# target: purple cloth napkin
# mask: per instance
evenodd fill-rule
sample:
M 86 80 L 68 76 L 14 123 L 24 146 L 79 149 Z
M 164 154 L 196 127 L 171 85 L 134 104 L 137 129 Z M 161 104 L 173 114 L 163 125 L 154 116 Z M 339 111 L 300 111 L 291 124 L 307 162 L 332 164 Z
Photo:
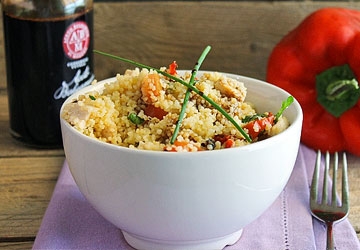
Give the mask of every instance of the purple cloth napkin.
M 313 150 L 301 145 L 295 167 L 288 184 L 278 198 L 266 212 L 255 221 L 244 228 L 243 233 L 238 242 L 231 246 L 227 246 L 224 250 L 245 249 L 300 250 L 325 249 L 326 239 L 326 227 L 311 217 L 309 209 L 309 190 L 316 154 Z M 43 219 L 41 226 L 34 243 L 33 249 L 109 249 L 129 250 L 133 248 L 127 244 L 120 230 L 100 216 L 83 197 L 73 179 L 65 161 L 51 200 Z M 347 219 L 334 226 L 335 245 L 337 250 L 355 250 L 360 249 L 359 241 L 353 228 Z

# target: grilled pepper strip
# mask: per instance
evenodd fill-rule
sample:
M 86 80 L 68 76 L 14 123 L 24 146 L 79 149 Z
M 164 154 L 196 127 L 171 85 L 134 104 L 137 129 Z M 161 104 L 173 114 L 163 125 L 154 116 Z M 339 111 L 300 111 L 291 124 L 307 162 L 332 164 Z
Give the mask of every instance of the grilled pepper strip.
M 266 80 L 290 92 L 300 103 L 303 109 L 304 117 L 301 140 L 305 144 L 315 149 L 332 152 L 345 150 L 356 155 L 360 155 L 360 91 L 358 81 L 360 74 L 360 11 L 336 7 L 317 10 L 304 19 L 298 26 L 287 34 L 273 49 L 268 61 Z

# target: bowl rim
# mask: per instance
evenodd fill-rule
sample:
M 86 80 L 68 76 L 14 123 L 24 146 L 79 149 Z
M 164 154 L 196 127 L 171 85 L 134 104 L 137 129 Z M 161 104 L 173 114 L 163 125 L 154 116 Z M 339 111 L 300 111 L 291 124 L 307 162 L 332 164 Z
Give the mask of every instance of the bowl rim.
M 299 126 L 302 127 L 303 117 L 303 112 L 301 106 L 298 101 L 294 98 L 293 107 L 295 110 L 295 118 L 287 129 L 280 133 L 264 140 L 246 145 L 238 147 L 216 150 L 208 150 L 193 152 L 177 152 L 172 154 L 172 152 L 161 151 L 140 149 L 134 149 L 101 141 L 95 138 L 85 135 L 76 129 L 63 119 L 62 116 L 63 109 L 66 104 L 71 102 L 80 95 L 95 90 L 101 90 L 106 83 L 110 83 L 116 81 L 116 76 L 98 81 L 77 91 L 68 97 L 61 106 L 60 113 L 61 132 L 65 127 L 70 131 L 79 137 L 83 138 L 88 142 L 98 144 L 108 149 L 115 150 L 123 150 L 129 153 L 146 154 L 157 155 L 155 154 L 164 155 L 164 154 L 171 155 L 177 155 L 190 154 L 192 155 L 214 154 L 214 152 L 220 153 L 223 151 L 229 152 L 229 150 L 252 151 L 261 148 L 266 147 L 266 145 L 271 143 L 275 140 L 279 140 L 286 136 Z M 259 79 L 236 74 L 216 71 L 199 70 L 198 74 L 217 72 L 240 81 L 254 81 L 260 84 L 262 84 L 279 92 L 284 95 L 290 96 L 291 94 L 285 90 L 277 86 Z M 177 70 L 178 73 L 184 73 L 192 70 Z M 248 88 L 247 84 L 244 83 L 246 88 Z

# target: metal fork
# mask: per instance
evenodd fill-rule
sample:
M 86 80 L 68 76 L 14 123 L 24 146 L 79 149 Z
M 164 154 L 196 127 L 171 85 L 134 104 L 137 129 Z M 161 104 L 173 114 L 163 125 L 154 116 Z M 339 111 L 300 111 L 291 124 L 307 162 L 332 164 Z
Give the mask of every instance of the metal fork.
M 326 250 L 334 250 L 333 229 L 333 223 L 342 220 L 347 217 L 349 210 L 349 193 L 347 169 L 347 160 L 345 151 L 343 154 L 342 181 L 342 185 L 341 204 L 338 204 L 336 191 L 337 187 L 338 158 L 337 151 L 334 155 L 333 170 L 332 187 L 332 191 L 331 200 L 328 199 L 329 177 L 330 160 L 330 156 L 329 152 L 326 153 L 325 160 L 325 165 L 323 182 L 322 193 L 321 201 L 319 203 L 318 190 L 319 177 L 321 158 L 321 153 L 322 152 L 318 151 L 315 166 L 311 187 L 310 196 L 310 206 L 311 212 L 313 216 L 326 224 L 327 228 L 327 237 Z

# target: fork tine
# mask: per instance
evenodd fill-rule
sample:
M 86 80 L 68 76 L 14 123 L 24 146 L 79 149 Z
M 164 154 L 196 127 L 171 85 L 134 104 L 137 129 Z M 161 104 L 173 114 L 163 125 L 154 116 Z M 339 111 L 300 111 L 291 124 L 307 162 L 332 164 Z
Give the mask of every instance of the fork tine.
M 330 153 L 326 151 L 325 160 L 324 172 L 323 181 L 323 186 L 321 204 L 317 203 L 320 199 L 318 196 L 318 184 L 320 164 L 322 158 L 320 150 L 318 150 L 317 155 L 313 176 L 311 187 L 310 200 L 310 209 L 313 216 L 326 224 L 327 230 L 327 236 L 326 249 L 334 249 L 333 232 L 333 223 L 340 221 L 347 217 L 349 210 L 349 192 L 347 170 L 347 161 L 345 153 L 343 155 L 342 184 L 342 194 L 341 205 L 340 205 L 336 196 L 336 185 L 338 177 L 337 178 L 339 164 L 338 161 L 338 155 L 336 152 L 334 155 L 333 172 L 331 201 L 328 203 L 328 183 L 330 180 L 329 176 L 330 160 Z
M 326 204 L 328 199 L 328 180 L 329 170 L 330 160 L 330 156 L 329 152 L 326 152 L 325 161 L 325 166 L 323 180 L 322 200 L 322 204 Z
M 345 151 L 343 154 L 343 161 L 342 178 L 342 206 L 346 206 L 347 210 L 349 206 L 349 186 L 348 182 L 347 165 L 347 157 Z
M 312 201 L 317 202 L 318 196 L 318 183 L 320 167 L 321 159 L 321 153 L 318 149 L 317 156 L 315 164 L 311 186 L 311 192 L 310 197 Z
M 334 154 L 333 172 L 332 190 L 332 194 L 331 205 L 334 207 L 338 206 L 337 205 L 337 181 L 338 163 L 338 154 L 336 151 Z

